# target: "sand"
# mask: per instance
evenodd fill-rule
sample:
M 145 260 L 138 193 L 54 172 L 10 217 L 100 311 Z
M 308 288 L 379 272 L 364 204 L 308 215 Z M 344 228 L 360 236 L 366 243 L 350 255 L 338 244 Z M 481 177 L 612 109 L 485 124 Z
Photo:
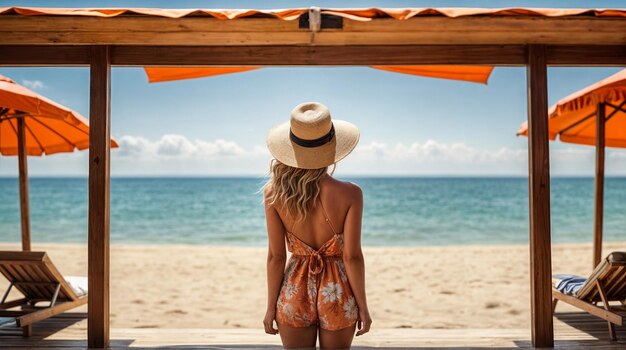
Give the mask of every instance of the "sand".
M 528 328 L 530 324 L 529 297 L 529 261 L 528 246 L 460 246 L 395 248 L 389 247 L 365 247 L 367 295 L 374 328 Z M 261 328 L 266 302 L 265 248 L 167 245 L 113 245 L 111 249 L 111 327 L 118 328 Z M 87 275 L 87 246 L 72 244 L 33 244 L 33 250 L 45 250 L 64 275 Z M 591 244 L 560 244 L 553 246 L 553 272 L 587 274 L 591 271 Z M 606 243 L 604 251 L 626 250 L 625 243 Z M 0 244 L 1 250 L 16 250 L 20 247 L 15 244 Z M 0 291 L 4 290 L 8 283 L 3 278 L 0 282 Z M 568 305 L 559 305 L 559 310 L 567 309 Z M 86 306 L 77 310 L 86 311 Z

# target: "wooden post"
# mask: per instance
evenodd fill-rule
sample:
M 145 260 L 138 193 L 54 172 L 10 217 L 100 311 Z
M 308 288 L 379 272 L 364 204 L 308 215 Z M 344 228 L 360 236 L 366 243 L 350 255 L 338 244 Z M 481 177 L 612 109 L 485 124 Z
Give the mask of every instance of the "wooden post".
M 599 264 L 602 258 L 603 223 L 604 195 L 605 148 L 606 104 L 602 102 L 597 104 L 596 119 L 596 158 L 595 181 L 595 194 L 594 217 L 593 259 L 593 269 Z
M 89 291 L 88 314 L 88 348 L 106 348 L 109 344 L 109 195 L 110 173 L 110 46 L 92 46 L 91 51 L 90 76 L 90 135 L 89 158 L 89 203 L 88 226 L 88 285 Z
M 527 82 L 528 104 L 528 120 L 529 138 L 528 142 L 529 160 L 529 200 L 530 246 L 531 300 L 531 320 L 532 340 L 534 347 L 552 347 L 554 343 L 552 311 L 551 274 L 550 190 L 548 122 L 546 49 L 544 45 L 529 45 L 528 50 Z
M 19 116 L 17 120 L 18 147 L 19 177 L 20 203 L 21 219 L 22 251 L 31 251 L 30 225 L 29 206 L 28 174 L 27 163 L 27 156 L 25 132 L 25 123 L 24 116 Z

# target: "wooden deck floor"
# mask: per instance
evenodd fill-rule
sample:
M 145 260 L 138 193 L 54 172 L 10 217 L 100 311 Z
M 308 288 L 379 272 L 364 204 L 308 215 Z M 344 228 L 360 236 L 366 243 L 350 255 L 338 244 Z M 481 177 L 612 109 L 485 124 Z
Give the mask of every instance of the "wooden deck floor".
M 470 349 L 491 348 L 509 349 L 514 348 L 531 348 L 529 329 L 374 329 L 369 335 L 355 339 L 354 349 L 408 349 L 461 347 Z M 280 349 L 280 339 L 276 336 L 265 335 L 261 329 L 111 329 L 112 349 L 144 348 L 181 349 Z M 81 313 L 70 313 L 41 322 L 33 328 L 33 336 L 29 338 L 5 335 L 0 337 L 0 348 L 29 349 L 84 349 L 86 345 L 86 315 Z M 555 347 L 562 349 L 626 349 L 626 327 L 618 328 L 618 342 L 610 342 L 605 322 L 597 318 L 578 312 L 557 314 L 555 321 Z

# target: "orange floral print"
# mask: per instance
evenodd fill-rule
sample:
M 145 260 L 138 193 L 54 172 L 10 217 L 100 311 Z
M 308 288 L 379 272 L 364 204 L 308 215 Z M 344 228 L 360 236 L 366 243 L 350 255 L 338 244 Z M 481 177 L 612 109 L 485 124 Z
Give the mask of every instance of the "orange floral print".
M 306 327 L 319 324 L 324 330 L 339 330 L 353 325 L 357 322 L 358 310 L 355 299 L 349 284 L 344 264 L 342 259 L 343 237 L 342 233 L 337 233 L 316 251 L 290 232 L 287 232 L 287 246 L 292 255 L 287 265 L 276 308 L 276 319 L 278 323 L 294 327 Z

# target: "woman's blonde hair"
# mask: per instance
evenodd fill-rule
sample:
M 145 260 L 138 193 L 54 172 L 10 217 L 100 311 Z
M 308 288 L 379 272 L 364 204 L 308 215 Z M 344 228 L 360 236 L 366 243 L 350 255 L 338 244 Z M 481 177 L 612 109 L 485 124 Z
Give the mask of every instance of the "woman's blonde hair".
M 275 159 L 270 162 L 269 179 L 263 188 L 266 195 L 265 202 L 287 212 L 296 222 L 303 221 L 312 208 L 320 193 L 319 182 L 327 174 L 332 175 L 335 165 L 330 173 L 328 173 L 329 166 L 318 169 L 302 169 L 289 166 L 282 163 Z

